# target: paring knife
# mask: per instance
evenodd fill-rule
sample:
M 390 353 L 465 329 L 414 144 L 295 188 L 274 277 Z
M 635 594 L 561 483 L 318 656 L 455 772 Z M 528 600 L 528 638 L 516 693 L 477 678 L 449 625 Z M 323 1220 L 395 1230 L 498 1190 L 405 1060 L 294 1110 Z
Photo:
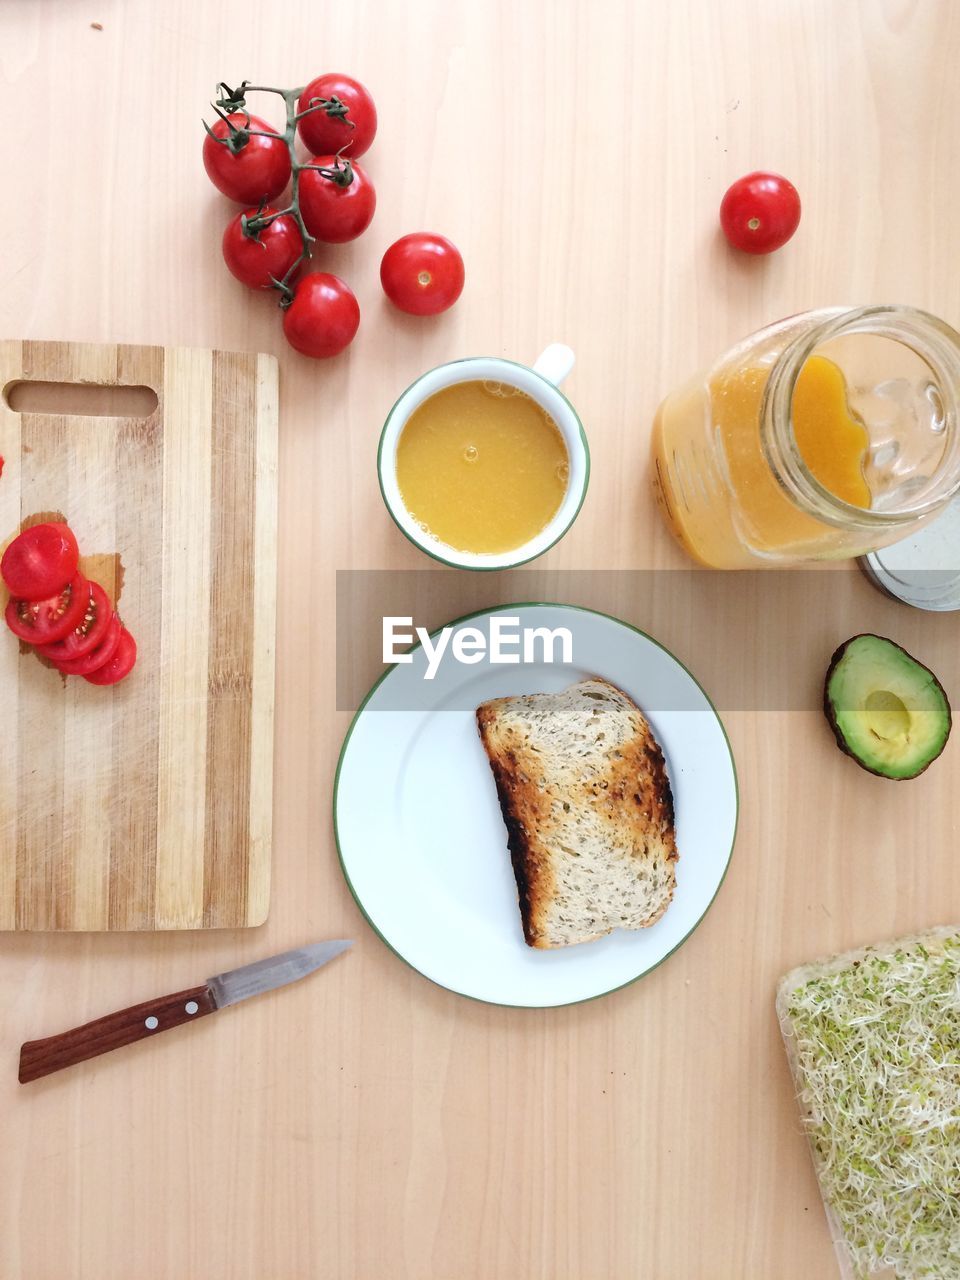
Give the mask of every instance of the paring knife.
M 148 1038 L 161 1031 L 185 1024 L 232 1004 L 285 985 L 310 974 L 352 946 L 351 940 L 330 940 L 307 945 L 210 978 L 203 985 L 131 1007 L 54 1036 L 26 1043 L 20 1048 L 19 1083 L 26 1083 L 117 1048 Z

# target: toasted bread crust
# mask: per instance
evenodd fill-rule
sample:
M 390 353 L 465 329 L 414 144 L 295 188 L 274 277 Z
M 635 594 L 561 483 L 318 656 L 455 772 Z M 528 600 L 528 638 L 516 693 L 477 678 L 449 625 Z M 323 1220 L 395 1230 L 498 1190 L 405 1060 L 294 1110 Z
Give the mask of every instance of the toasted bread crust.
M 529 825 L 534 816 L 529 803 L 531 788 L 521 780 L 515 755 L 510 751 L 503 759 L 495 755 L 488 744 L 487 729 L 491 721 L 480 718 L 484 708 L 477 711 L 478 723 L 494 776 L 502 814 L 507 832 L 508 846 L 517 886 L 525 942 L 532 947 L 546 947 L 543 928 L 546 905 L 553 892 L 553 875 L 548 862 L 537 856 L 535 845 L 528 837 Z
M 558 823 L 553 811 L 555 799 L 542 784 L 543 761 L 518 732 L 501 718 L 501 713 L 518 699 L 500 698 L 481 704 L 476 713 L 480 735 L 493 772 L 516 880 L 525 941 L 532 947 L 547 948 L 560 944 L 549 939 L 547 916 L 556 895 L 556 879 L 548 843 L 557 833 Z M 646 859 L 653 849 L 669 867 L 671 891 L 637 927 L 648 927 L 661 918 L 671 900 L 675 876 L 676 849 L 673 798 L 663 755 L 645 718 L 629 697 L 610 683 L 596 676 L 590 683 L 604 685 L 629 705 L 636 721 L 635 736 L 620 744 L 599 775 L 586 773 L 567 788 L 568 806 L 589 808 L 630 840 L 638 860 Z M 594 940 L 611 932 L 613 925 L 582 934 L 578 941 Z

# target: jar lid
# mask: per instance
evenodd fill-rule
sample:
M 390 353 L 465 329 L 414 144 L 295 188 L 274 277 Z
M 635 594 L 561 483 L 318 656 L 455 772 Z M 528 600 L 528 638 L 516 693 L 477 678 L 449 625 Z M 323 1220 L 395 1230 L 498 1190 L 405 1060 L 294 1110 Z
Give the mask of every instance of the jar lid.
M 873 583 L 888 595 L 914 607 L 931 611 L 960 610 L 960 499 L 954 499 L 945 511 L 915 534 L 901 541 L 861 557 L 858 563 Z

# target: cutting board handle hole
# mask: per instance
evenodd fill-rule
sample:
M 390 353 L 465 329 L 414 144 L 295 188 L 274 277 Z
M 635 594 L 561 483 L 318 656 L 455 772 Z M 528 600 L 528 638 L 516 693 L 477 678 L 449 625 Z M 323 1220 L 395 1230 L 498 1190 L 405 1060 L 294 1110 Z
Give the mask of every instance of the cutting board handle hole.
M 105 385 L 85 383 L 19 380 L 7 384 L 3 389 L 3 398 L 10 409 L 19 414 L 69 416 L 93 416 L 119 418 L 148 419 L 157 411 L 158 397 L 153 389 L 144 385 Z

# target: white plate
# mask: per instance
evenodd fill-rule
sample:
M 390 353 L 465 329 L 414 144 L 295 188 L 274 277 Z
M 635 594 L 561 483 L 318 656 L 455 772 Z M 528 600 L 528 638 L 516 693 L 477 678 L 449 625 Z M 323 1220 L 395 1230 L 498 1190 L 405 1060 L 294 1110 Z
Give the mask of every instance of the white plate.
M 471 625 L 485 632 L 494 613 L 519 618 L 523 627 L 566 627 L 573 636 L 573 663 L 465 666 L 448 653 L 432 683 L 423 679 L 427 661 L 422 647 L 412 651 L 413 664 L 392 666 L 368 694 L 344 741 L 335 783 L 334 822 L 343 872 L 360 908 L 386 943 L 420 973 L 452 991 L 492 1003 L 529 1007 L 559 1006 L 604 995 L 647 973 L 684 942 L 709 908 L 728 867 L 736 831 L 738 800 L 735 765 L 723 726 L 702 688 L 673 656 L 647 635 L 607 615 L 563 605 L 532 604 L 506 606 L 457 620 L 449 626 Z M 493 777 L 478 735 L 474 711 L 481 702 L 496 696 L 555 691 L 593 674 L 603 676 L 627 692 L 644 711 L 664 752 L 675 802 L 679 856 L 675 897 L 661 920 L 647 930 L 616 932 L 595 942 L 558 950 L 533 950 L 524 943 L 507 841 Z

